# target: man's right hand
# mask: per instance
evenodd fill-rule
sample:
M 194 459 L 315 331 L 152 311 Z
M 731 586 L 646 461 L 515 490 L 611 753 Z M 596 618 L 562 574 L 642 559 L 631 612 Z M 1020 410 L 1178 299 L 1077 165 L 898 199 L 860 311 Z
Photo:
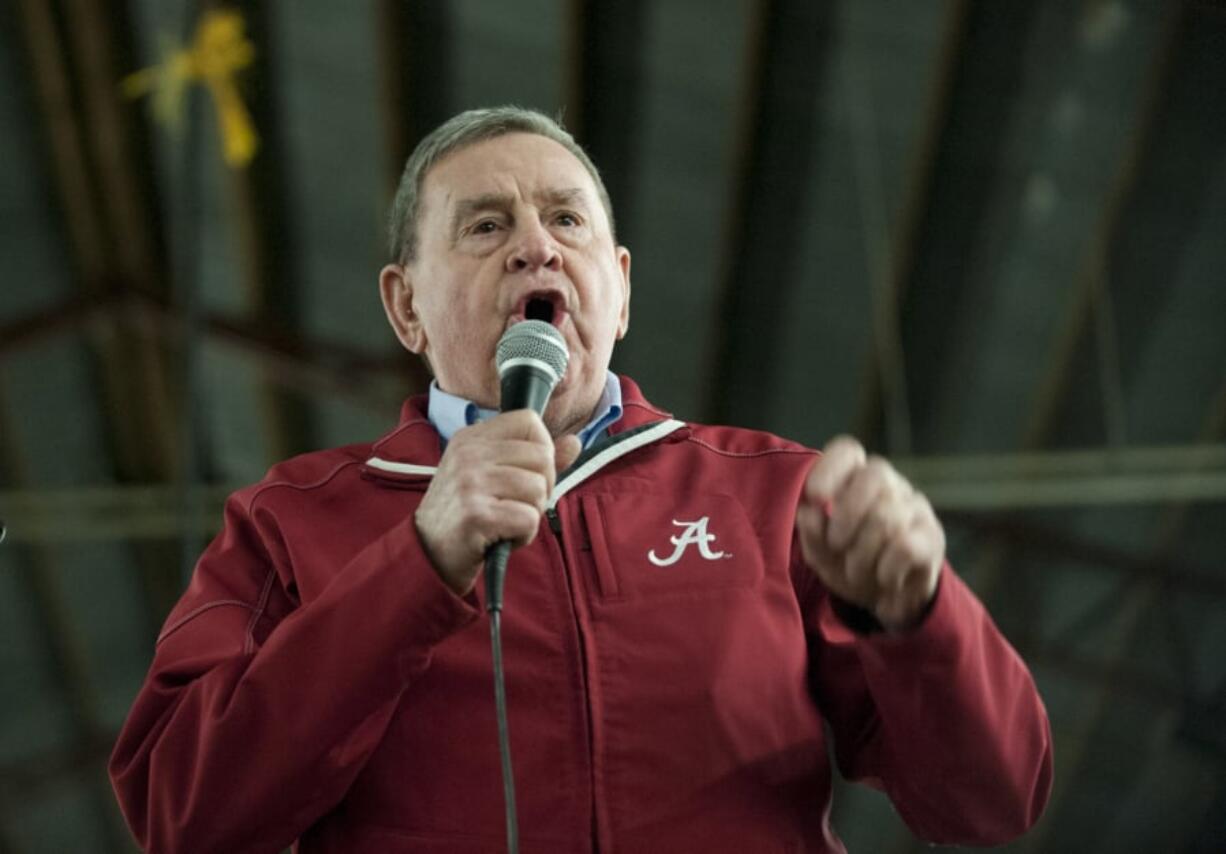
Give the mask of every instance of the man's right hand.
M 581 451 L 576 436 L 561 437 L 555 444 L 539 415 L 528 409 L 499 414 L 485 422 L 459 430 L 448 443 L 436 474 L 415 515 L 416 528 L 430 559 L 446 584 L 459 595 L 468 594 L 481 570 L 486 549 L 501 539 L 519 547 L 534 540 L 558 471 L 568 467 Z

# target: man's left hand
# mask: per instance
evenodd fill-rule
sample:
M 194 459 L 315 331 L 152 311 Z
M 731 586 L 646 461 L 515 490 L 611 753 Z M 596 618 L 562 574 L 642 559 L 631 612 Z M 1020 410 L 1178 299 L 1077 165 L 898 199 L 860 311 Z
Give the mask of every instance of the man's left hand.
M 831 594 L 871 612 L 888 631 L 900 631 L 917 624 L 934 595 L 945 554 L 945 534 L 927 499 L 883 458 L 868 455 L 856 439 L 844 436 L 832 440 L 808 474 L 796 516 L 796 525 L 804 559 Z

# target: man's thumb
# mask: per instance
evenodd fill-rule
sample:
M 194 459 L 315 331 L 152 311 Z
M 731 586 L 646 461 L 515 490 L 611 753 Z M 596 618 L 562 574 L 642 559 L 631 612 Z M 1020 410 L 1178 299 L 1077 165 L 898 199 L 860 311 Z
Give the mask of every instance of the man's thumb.
M 555 440 L 555 470 L 560 473 L 570 466 L 581 453 L 581 445 L 577 436 L 568 435 Z

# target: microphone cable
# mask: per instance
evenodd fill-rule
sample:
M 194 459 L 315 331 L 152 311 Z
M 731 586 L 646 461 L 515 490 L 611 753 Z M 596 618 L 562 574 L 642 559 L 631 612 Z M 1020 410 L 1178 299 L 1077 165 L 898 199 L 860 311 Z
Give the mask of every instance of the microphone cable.
M 499 541 L 487 549 L 485 560 L 486 608 L 490 622 L 493 675 L 500 760 L 502 775 L 507 835 L 507 851 L 511 854 L 518 854 L 518 832 L 514 782 L 510 749 L 504 674 L 502 658 L 501 627 L 502 597 L 506 568 L 510 552 L 510 542 Z
M 552 392 L 566 372 L 569 356 L 565 341 L 560 332 L 544 320 L 531 319 L 509 326 L 497 344 L 496 361 L 501 389 L 500 409 L 504 412 L 529 408 L 542 416 Z M 485 555 L 486 608 L 490 619 L 492 662 L 500 759 L 502 773 L 507 832 L 507 849 L 510 854 L 518 854 L 518 834 L 513 772 L 511 763 L 501 636 L 501 616 L 506 569 L 511 549 L 510 541 L 498 541 L 487 548 Z

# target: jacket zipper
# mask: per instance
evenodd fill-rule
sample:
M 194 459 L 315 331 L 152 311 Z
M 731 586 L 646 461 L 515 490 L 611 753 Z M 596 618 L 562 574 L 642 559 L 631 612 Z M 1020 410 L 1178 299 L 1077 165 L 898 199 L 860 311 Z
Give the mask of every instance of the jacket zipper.
M 556 538 L 558 549 L 563 565 L 563 576 L 565 580 L 579 646 L 580 673 L 586 714 L 588 751 L 590 774 L 590 786 L 591 842 L 593 854 L 599 852 L 599 837 L 597 823 L 596 782 L 594 732 L 594 714 L 591 701 L 587 655 L 587 639 L 579 615 L 575 589 L 571 577 L 571 567 L 567 558 L 562 533 L 562 522 L 555 505 L 547 508 L 545 515 L 550 529 Z

